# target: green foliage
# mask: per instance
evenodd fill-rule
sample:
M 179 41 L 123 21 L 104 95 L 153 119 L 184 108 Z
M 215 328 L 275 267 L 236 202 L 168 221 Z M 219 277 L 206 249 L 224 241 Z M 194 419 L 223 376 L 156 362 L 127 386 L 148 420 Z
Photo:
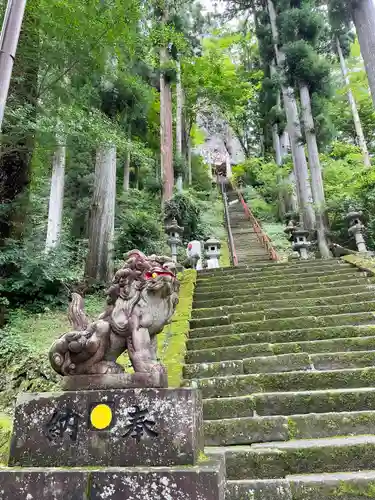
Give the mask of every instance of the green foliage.
M 349 248 L 356 250 L 355 241 L 349 238 L 347 230 L 347 223 L 345 218 L 349 210 L 354 209 L 363 210 L 366 220 L 367 231 L 366 235 L 367 243 L 371 249 L 375 249 L 375 212 L 374 208 L 375 194 L 375 177 L 372 169 L 364 169 L 362 156 L 358 147 L 346 143 L 334 142 L 329 153 L 321 156 L 321 162 L 323 167 L 325 191 L 333 241 Z
M 243 189 L 243 195 L 245 200 L 249 206 L 255 217 L 261 221 L 274 221 L 276 217 L 275 207 L 269 203 L 266 202 L 257 191 L 253 187 L 249 186 Z
M 204 236 L 199 233 L 199 221 L 201 213 L 200 208 L 197 202 L 190 193 L 176 193 L 174 197 L 169 201 L 165 203 L 165 219 L 168 220 L 175 218 L 180 226 L 184 228 L 183 237 L 184 243 L 194 239 L 200 239 Z
M 57 305 L 66 303 L 70 287 L 80 279 L 80 271 L 73 266 L 70 252 L 65 248 L 61 247 L 58 252 L 52 252 L 45 254 L 42 249 L 23 245 L 15 241 L 9 241 L 0 254 L 0 267 L 2 274 L 0 278 L 0 294 L 7 299 L 12 308 L 23 306 L 34 311 L 39 311 L 49 304 Z
M 289 171 L 287 167 L 281 169 L 273 162 L 268 162 L 261 158 L 252 158 L 239 165 L 233 167 L 233 174 L 235 181 L 238 185 L 252 186 L 265 201 L 269 203 L 276 200 L 278 195 L 279 177 L 287 174 Z
M 329 62 L 316 53 L 312 46 L 301 40 L 289 44 L 285 47 L 286 65 L 286 75 L 294 86 L 301 82 L 307 84 L 312 92 L 317 92 L 329 95 L 330 89 L 330 84 L 329 80 L 330 72 L 330 66 Z
M 207 192 L 211 191 L 212 187 L 212 181 L 209 175 L 209 168 L 211 167 L 204 163 L 203 159 L 199 156 L 195 155 L 192 155 L 191 163 L 192 177 L 192 186 L 195 190 L 199 192 L 203 191 Z
M 316 45 L 318 43 L 318 39 L 323 29 L 324 23 L 323 18 L 319 12 L 312 10 L 311 2 L 309 2 L 301 8 L 292 8 L 281 13 L 278 17 L 280 32 L 281 44 L 287 44 L 299 40 L 303 40 L 308 42 L 312 45 Z
M 258 47 L 254 37 L 254 33 L 249 31 L 244 34 L 231 31 L 216 32 L 210 37 L 205 38 L 203 42 L 203 53 L 198 57 L 183 61 L 183 79 L 185 83 L 186 107 L 194 115 L 201 108 L 203 104 L 221 114 L 230 125 L 241 143 L 246 155 L 250 155 L 254 140 L 254 132 L 248 133 L 252 129 L 256 129 L 254 125 L 257 119 L 257 106 L 256 99 L 260 90 L 263 74 L 257 62 L 258 58 Z M 245 43 L 255 63 L 251 65 L 247 64 L 235 64 L 234 59 L 239 53 L 244 54 L 243 48 Z
M 157 253 L 158 254 L 162 253 L 165 245 L 165 236 L 163 226 L 163 222 L 159 200 L 148 193 L 133 189 L 123 195 L 118 202 L 117 218 L 116 223 L 116 231 L 117 235 L 115 249 L 115 254 L 117 259 L 122 259 L 124 253 L 136 248 L 147 254 Z

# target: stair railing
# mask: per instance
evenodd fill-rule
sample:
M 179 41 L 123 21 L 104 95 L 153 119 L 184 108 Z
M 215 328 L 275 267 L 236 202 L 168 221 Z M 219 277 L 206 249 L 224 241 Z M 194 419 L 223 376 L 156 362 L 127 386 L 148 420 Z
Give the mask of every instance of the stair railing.
M 224 209 L 225 226 L 226 226 L 231 262 L 232 266 L 238 266 L 238 259 L 236 253 L 233 236 L 230 222 L 229 213 L 228 201 L 227 197 L 225 183 L 223 178 L 222 180 L 218 174 L 217 178 L 217 182 L 220 187 L 221 192 L 223 201 Z
M 270 259 L 275 261 L 280 260 L 276 251 L 273 247 L 270 239 L 266 233 L 263 230 L 261 226 L 244 199 L 242 193 L 234 185 L 232 189 L 236 190 L 237 194 L 242 205 L 246 216 L 250 221 L 256 234 L 259 241 L 266 250 L 270 257 Z

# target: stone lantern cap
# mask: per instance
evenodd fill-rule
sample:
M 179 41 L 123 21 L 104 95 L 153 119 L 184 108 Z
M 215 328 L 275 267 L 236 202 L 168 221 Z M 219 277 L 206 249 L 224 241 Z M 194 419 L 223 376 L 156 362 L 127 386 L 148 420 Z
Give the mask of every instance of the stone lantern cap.
M 293 231 L 293 236 L 296 237 L 307 237 L 309 235 L 309 231 L 301 228 L 296 228 L 294 232 Z
M 184 228 L 179 226 L 175 218 L 173 218 L 171 222 L 172 223 L 165 227 L 165 231 L 169 234 L 174 233 L 178 233 L 176 234 L 182 235 Z
M 294 223 L 293 219 L 292 221 L 291 219 L 284 230 L 285 233 L 290 233 L 295 231 L 297 227 Z
M 351 211 L 347 214 L 346 219 L 350 225 L 352 223 L 356 220 L 354 219 L 359 219 L 360 223 L 361 221 L 362 223 L 363 213 L 362 211 L 353 211 L 355 210 Z
M 284 233 L 289 237 L 287 238 L 292 239 L 293 237 L 293 235 L 296 229 L 297 228 L 292 220 L 291 219 L 284 230 Z
M 221 243 L 218 239 L 214 238 L 209 238 L 208 240 L 204 242 L 204 245 L 205 249 L 209 249 L 212 245 L 213 248 L 214 246 L 218 249 L 222 248 L 221 247 Z

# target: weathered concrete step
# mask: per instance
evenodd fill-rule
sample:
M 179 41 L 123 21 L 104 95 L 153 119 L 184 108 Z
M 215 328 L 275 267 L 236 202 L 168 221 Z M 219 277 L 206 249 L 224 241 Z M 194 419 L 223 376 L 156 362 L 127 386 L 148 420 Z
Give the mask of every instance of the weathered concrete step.
M 296 329 L 302 329 L 307 326 L 312 327 L 322 327 L 369 323 L 374 322 L 375 316 L 372 312 L 356 312 L 354 313 L 319 316 L 307 316 L 271 319 L 260 321 L 253 321 L 232 323 L 226 325 L 210 326 L 191 329 L 189 334 L 190 338 L 219 336 L 230 335 L 260 331 L 278 331 Z
M 196 291 L 196 295 L 214 292 L 222 290 L 224 285 L 226 290 L 231 290 L 235 291 L 240 288 L 249 290 L 250 291 L 255 288 L 267 288 L 273 286 L 286 286 L 303 283 L 306 286 L 311 283 L 321 283 L 339 281 L 347 278 L 349 279 L 359 277 L 367 278 L 367 274 L 352 268 L 343 267 L 336 270 L 330 270 L 329 272 L 319 271 L 298 276 L 289 275 L 284 277 L 279 275 L 274 277 L 262 276 L 254 278 L 250 278 L 246 276 L 242 277 L 237 280 L 227 280 L 224 282 L 215 282 L 214 284 L 206 283 L 197 284 Z
M 287 309 L 295 307 L 308 307 L 325 306 L 375 300 L 375 291 L 371 290 L 353 294 L 338 295 L 336 290 L 332 289 L 332 295 L 327 297 L 318 297 L 306 298 L 297 296 L 293 299 L 286 300 L 262 301 L 248 302 L 232 306 L 228 306 L 196 309 L 192 310 L 192 319 L 198 319 L 211 318 L 224 315 L 261 311 L 266 311 L 270 309 L 279 309 L 283 308 Z
M 204 425 L 205 446 L 220 446 L 239 445 L 277 441 L 285 441 L 299 439 L 313 439 L 340 436 L 353 436 L 375 434 L 375 411 L 357 411 L 352 412 L 328 413 L 294 415 L 239 418 L 234 418 L 218 420 L 205 420 Z
M 252 288 L 242 287 L 235 290 L 227 290 L 224 283 L 221 290 L 222 291 L 194 293 L 194 307 L 202 307 L 203 303 L 208 303 L 213 300 L 218 299 L 222 299 L 238 297 L 246 297 L 248 302 L 250 297 L 265 297 L 271 294 L 280 297 L 280 293 L 293 292 L 305 296 L 311 290 L 324 290 L 336 288 L 338 293 L 342 293 L 342 289 L 347 290 L 345 287 L 350 287 L 358 285 L 367 286 L 375 283 L 375 278 L 366 278 L 358 274 L 355 274 L 356 277 L 351 278 L 347 276 L 346 279 L 334 280 L 329 282 L 317 281 L 310 283 L 305 283 L 271 286 L 261 286 Z
M 269 255 L 265 253 L 262 255 L 250 255 L 247 253 L 243 253 L 235 251 L 239 262 L 252 262 L 256 263 L 261 262 L 266 262 L 270 259 Z
M 367 368 L 347 369 L 328 371 L 310 371 L 306 372 L 302 371 L 240 375 L 194 379 L 194 382 L 201 391 L 204 398 L 216 398 L 238 396 L 243 396 L 258 392 L 298 391 L 305 390 L 351 388 L 370 387 L 375 384 L 375 368 Z M 191 380 L 186 379 L 184 384 L 191 385 Z
M 339 282 L 337 286 L 323 287 L 320 285 L 304 290 L 303 293 L 295 293 L 300 290 L 276 293 L 266 293 L 248 294 L 223 298 L 207 300 L 202 300 L 194 301 L 194 305 L 193 314 L 196 311 L 210 309 L 218 309 L 221 307 L 235 306 L 252 303 L 256 308 L 258 303 L 272 303 L 272 304 L 301 301 L 312 299 L 320 299 L 324 300 L 325 297 L 341 297 L 341 294 L 338 294 Z M 375 288 L 374 284 L 367 284 L 367 279 L 360 284 L 345 287 L 345 294 L 351 295 L 359 293 L 371 293 L 375 294 Z
M 277 262 L 273 261 L 269 263 L 253 265 L 250 263 L 239 265 L 235 267 L 231 267 L 212 269 L 205 269 L 198 272 L 198 279 L 202 277 L 223 276 L 234 274 L 241 274 L 247 271 L 252 272 L 255 270 L 264 271 L 273 271 L 285 269 L 298 269 L 304 268 L 308 269 L 317 268 L 324 268 L 329 267 L 334 264 L 345 262 L 341 259 L 333 259 L 325 260 L 317 259 L 315 260 L 310 260 L 306 261 L 300 260 L 296 260 L 289 262 Z
M 267 373 L 276 373 L 296 371 L 313 371 L 336 370 L 350 368 L 362 368 L 375 366 L 375 350 L 373 351 L 341 352 L 333 352 L 321 354 L 295 353 L 261 357 L 254 357 L 241 360 L 236 360 L 208 363 L 188 364 L 184 366 L 183 370 L 184 378 L 189 379 L 214 377 L 218 376 Z
M 339 500 L 367 500 L 370 498 L 375 498 L 375 470 L 369 470 L 365 471 L 345 472 L 297 475 L 291 475 L 284 479 L 251 480 L 233 481 L 227 481 L 226 494 L 226 500 Z
M 375 350 L 375 336 L 369 336 L 367 337 L 357 337 L 339 338 L 324 340 L 278 343 L 274 344 L 266 343 L 247 344 L 243 345 L 240 341 L 239 345 L 191 351 L 187 351 L 185 358 L 186 364 L 207 363 L 222 362 L 236 360 L 241 360 L 252 357 L 257 360 L 258 355 L 262 357 L 267 356 L 271 357 L 275 355 L 283 354 L 296 353 L 300 354 L 307 353 L 331 353 L 351 351 L 366 351 Z M 371 333 L 375 333 L 375 328 L 373 328 Z
M 358 471 L 370 469 L 374 466 L 375 446 L 375 435 L 364 436 L 303 440 L 297 440 L 282 442 L 260 443 L 249 446 L 206 447 L 205 453 L 209 456 L 225 456 L 227 475 L 229 480 L 279 478 L 284 478 L 290 475 L 313 473 L 329 473 L 345 471 Z
M 370 337 L 375 335 L 375 324 L 333 326 L 335 323 L 330 326 L 326 327 L 277 331 L 261 331 L 248 333 L 217 336 L 191 338 L 187 340 L 187 346 L 188 350 L 204 350 L 221 348 L 242 346 L 246 350 L 246 345 L 251 344 L 253 345 L 251 353 L 252 356 L 258 355 L 277 354 L 292 352 L 300 352 L 300 350 L 307 352 L 323 352 L 330 351 L 334 344 L 329 344 L 313 345 L 317 341 L 330 341 L 342 339 L 341 346 L 351 344 L 350 338 L 361 337 Z M 270 344 L 280 344 L 276 349 L 270 346 Z M 348 350 L 342 347 L 338 350 Z M 311 342 L 308 346 L 305 342 Z M 316 346 L 317 350 L 312 351 Z M 307 348 L 312 350 L 306 351 Z
M 241 273 L 237 272 L 218 275 L 206 276 L 208 275 L 201 276 L 198 273 L 197 285 L 204 284 L 223 283 L 223 278 L 227 282 L 240 279 L 242 277 L 252 278 L 263 277 L 274 277 L 279 276 L 283 277 L 290 276 L 301 276 L 301 277 L 318 272 L 329 272 L 333 270 L 349 269 L 353 270 L 357 270 L 347 263 L 343 261 L 330 263 L 330 266 L 324 266 L 317 268 L 316 267 L 310 268 L 298 266 L 294 267 L 284 267 L 280 266 L 275 268 L 270 268 L 260 269 L 256 267 L 243 270 Z
M 274 416 L 300 414 L 312 414 L 375 410 L 375 388 L 371 387 L 366 388 L 301 391 L 291 392 L 255 393 L 249 396 L 204 399 L 204 419 L 209 420 L 263 416 Z
M 245 312 L 214 317 L 189 320 L 191 330 L 198 328 L 209 327 L 213 327 L 219 325 L 227 325 L 257 321 L 278 320 L 293 318 L 297 318 L 303 316 L 324 316 L 375 311 L 375 299 L 363 302 L 354 302 L 329 305 L 307 306 L 284 308 L 272 308 L 251 312 Z

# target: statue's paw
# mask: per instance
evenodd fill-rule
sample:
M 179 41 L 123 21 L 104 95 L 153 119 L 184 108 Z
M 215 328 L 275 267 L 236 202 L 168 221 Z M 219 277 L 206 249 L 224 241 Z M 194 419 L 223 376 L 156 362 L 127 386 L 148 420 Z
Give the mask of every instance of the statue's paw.
M 69 350 L 73 353 L 77 354 L 82 352 L 85 347 L 87 340 L 86 342 L 86 338 L 82 337 L 69 343 Z
M 124 373 L 124 370 L 122 366 L 114 362 L 108 361 L 103 361 L 93 366 L 93 372 L 91 373 L 100 374 L 120 374 Z
M 149 372 L 152 374 L 166 374 L 166 368 L 163 364 L 159 363 L 155 363 L 150 366 Z

